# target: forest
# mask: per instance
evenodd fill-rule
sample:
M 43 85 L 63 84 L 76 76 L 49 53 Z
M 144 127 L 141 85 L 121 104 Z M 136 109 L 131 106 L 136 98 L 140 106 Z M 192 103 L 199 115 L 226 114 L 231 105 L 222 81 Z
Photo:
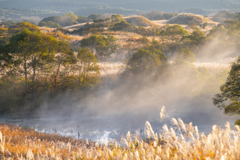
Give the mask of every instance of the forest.
M 187 74 L 186 78 L 191 79 L 192 84 L 186 84 L 184 91 L 185 98 L 194 94 L 203 98 L 217 92 L 223 80 L 218 78 L 227 72 L 225 71 L 215 72 L 211 73 L 207 68 L 201 67 L 196 67 L 192 65 L 197 59 L 206 58 L 213 59 L 218 56 L 219 48 L 213 48 L 213 54 L 209 55 L 201 53 L 202 48 L 216 40 L 227 50 L 231 45 L 236 47 L 229 56 L 237 56 L 239 33 L 239 27 L 240 23 L 236 20 L 227 20 L 215 27 L 213 27 L 207 35 L 202 31 L 203 25 L 194 23 L 189 25 L 191 32 L 183 29 L 181 25 L 172 25 L 168 24 L 163 27 L 152 26 L 147 28 L 128 23 L 121 15 L 112 15 L 110 18 L 94 20 L 94 22 L 85 24 L 82 28 L 71 31 L 60 27 L 50 32 L 43 32 L 40 28 L 33 24 L 26 22 L 11 23 L 2 27 L 1 32 L 1 96 L 0 100 L 2 105 L 1 111 L 11 111 L 29 109 L 35 109 L 40 106 L 44 95 L 53 96 L 63 92 L 73 92 L 77 90 L 91 90 L 105 84 L 105 78 L 101 76 L 99 66 L 102 62 L 110 62 L 113 53 L 128 52 L 125 71 L 113 78 L 112 82 L 117 89 L 119 80 L 126 82 L 125 86 L 129 89 L 135 90 L 149 84 L 161 82 L 163 86 L 164 81 L 180 79 L 182 74 Z M 139 45 L 134 48 L 128 48 L 131 44 L 129 40 L 119 43 L 118 36 L 114 36 L 116 32 L 122 32 L 140 35 L 138 39 L 132 39 Z M 216 79 L 215 85 L 208 87 L 210 90 L 203 91 L 191 88 L 196 84 L 201 85 L 212 85 L 209 81 Z M 77 45 L 72 46 L 73 40 L 69 37 L 72 33 L 85 37 L 81 39 Z M 182 86 L 176 88 L 182 89 Z

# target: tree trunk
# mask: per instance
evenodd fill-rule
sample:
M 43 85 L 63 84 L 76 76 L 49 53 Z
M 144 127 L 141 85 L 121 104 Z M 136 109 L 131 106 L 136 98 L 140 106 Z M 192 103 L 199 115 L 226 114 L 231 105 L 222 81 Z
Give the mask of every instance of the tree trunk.
M 32 65 L 33 70 L 32 83 L 32 89 L 33 103 L 33 108 L 37 107 L 36 106 L 35 97 L 35 83 L 36 69 L 36 57 L 34 57 L 33 62 L 33 67 Z
M 24 63 L 24 68 L 25 80 L 26 94 L 28 93 L 28 80 L 27 70 L 27 66 L 26 62 L 27 63 L 25 58 Z
M 79 80 L 78 84 L 79 82 L 79 86 L 80 88 L 80 84 L 81 76 L 80 78 L 81 69 L 79 69 Z
M 59 74 L 60 70 L 61 61 L 58 66 L 57 71 L 54 78 L 54 87 L 56 90 L 57 86 L 58 74 Z

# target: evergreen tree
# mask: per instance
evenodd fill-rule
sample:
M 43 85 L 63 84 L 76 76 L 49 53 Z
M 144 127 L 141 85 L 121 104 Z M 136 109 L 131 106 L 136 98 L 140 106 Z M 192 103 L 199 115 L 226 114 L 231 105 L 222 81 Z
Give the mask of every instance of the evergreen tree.
M 239 55 L 236 62 L 232 64 L 231 69 L 229 73 L 228 77 L 225 83 L 220 87 L 221 93 L 215 95 L 215 96 L 213 99 L 213 103 L 219 107 L 217 108 L 224 109 L 224 113 L 228 115 L 239 115 L 240 113 L 240 57 Z M 239 120 L 235 122 L 237 123 L 236 124 L 240 125 L 240 120 Z

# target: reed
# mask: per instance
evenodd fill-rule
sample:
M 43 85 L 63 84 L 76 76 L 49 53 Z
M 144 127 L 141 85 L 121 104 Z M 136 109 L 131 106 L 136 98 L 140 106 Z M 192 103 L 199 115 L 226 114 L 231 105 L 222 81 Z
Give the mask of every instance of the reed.
M 162 128 L 164 130 L 163 134 L 154 132 L 149 122 L 146 122 L 145 127 L 145 131 L 146 137 L 142 137 L 137 133 L 135 134 L 127 133 L 126 137 L 122 137 L 121 143 L 116 142 L 104 143 L 99 144 L 96 142 L 79 140 L 68 137 L 64 137 L 54 134 L 48 134 L 36 132 L 34 130 L 21 128 L 21 127 L 4 124 L 0 125 L 0 157 L 3 159 L 17 159 L 21 160 L 26 159 L 32 160 L 33 159 L 73 159 L 88 160 L 92 159 L 99 160 L 103 160 L 107 159 L 114 160 L 147 160 L 151 159 L 158 160 L 162 159 L 183 160 L 191 159 L 198 160 L 208 160 L 212 159 L 217 160 L 227 160 L 240 159 L 240 130 L 239 126 L 235 126 L 235 129 L 231 129 L 230 125 L 228 122 L 225 129 L 219 127 L 215 125 L 212 128 L 212 132 L 207 135 L 198 132 L 198 127 L 191 124 L 193 123 L 186 124 L 179 118 L 177 121 L 174 117 L 171 121 L 173 125 L 168 127 L 165 123 Z M 177 126 L 175 129 L 172 127 Z

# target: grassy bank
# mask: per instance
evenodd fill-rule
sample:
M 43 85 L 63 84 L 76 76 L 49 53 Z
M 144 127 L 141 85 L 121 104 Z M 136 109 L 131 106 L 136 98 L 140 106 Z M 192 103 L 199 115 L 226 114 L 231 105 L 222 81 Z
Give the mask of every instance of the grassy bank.
M 117 159 L 129 159 L 133 160 L 154 159 L 158 160 L 163 159 L 205 159 L 203 160 L 212 159 L 221 160 L 236 159 L 240 159 L 240 143 L 239 138 L 240 134 L 240 130 L 238 126 L 236 126 L 236 130 L 231 130 L 228 122 L 226 125 L 226 129 L 222 129 L 217 126 L 212 126 L 212 132 L 207 135 L 198 132 L 197 126 L 193 127 L 191 123 L 185 125 L 180 118 L 177 120 L 173 118 L 171 121 L 175 129 L 171 128 L 169 130 L 167 125 L 163 125 L 163 134 L 154 133 L 149 122 L 146 122 L 145 127 L 145 133 L 149 138 L 143 140 L 138 133 L 134 134 L 127 133 L 126 137 L 122 137 L 121 145 L 116 142 L 112 142 L 107 144 L 101 145 L 96 142 L 86 141 L 74 139 L 68 137 L 64 137 L 54 134 L 48 134 L 36 132 L 34 130 L 5 124 L 0 125 L 0 157 L 3 159 L 82 159 L 100 159 L 98 160 L 106 159 L 110 160 Z M 175 132 L 181 133 L 177 136 Z

